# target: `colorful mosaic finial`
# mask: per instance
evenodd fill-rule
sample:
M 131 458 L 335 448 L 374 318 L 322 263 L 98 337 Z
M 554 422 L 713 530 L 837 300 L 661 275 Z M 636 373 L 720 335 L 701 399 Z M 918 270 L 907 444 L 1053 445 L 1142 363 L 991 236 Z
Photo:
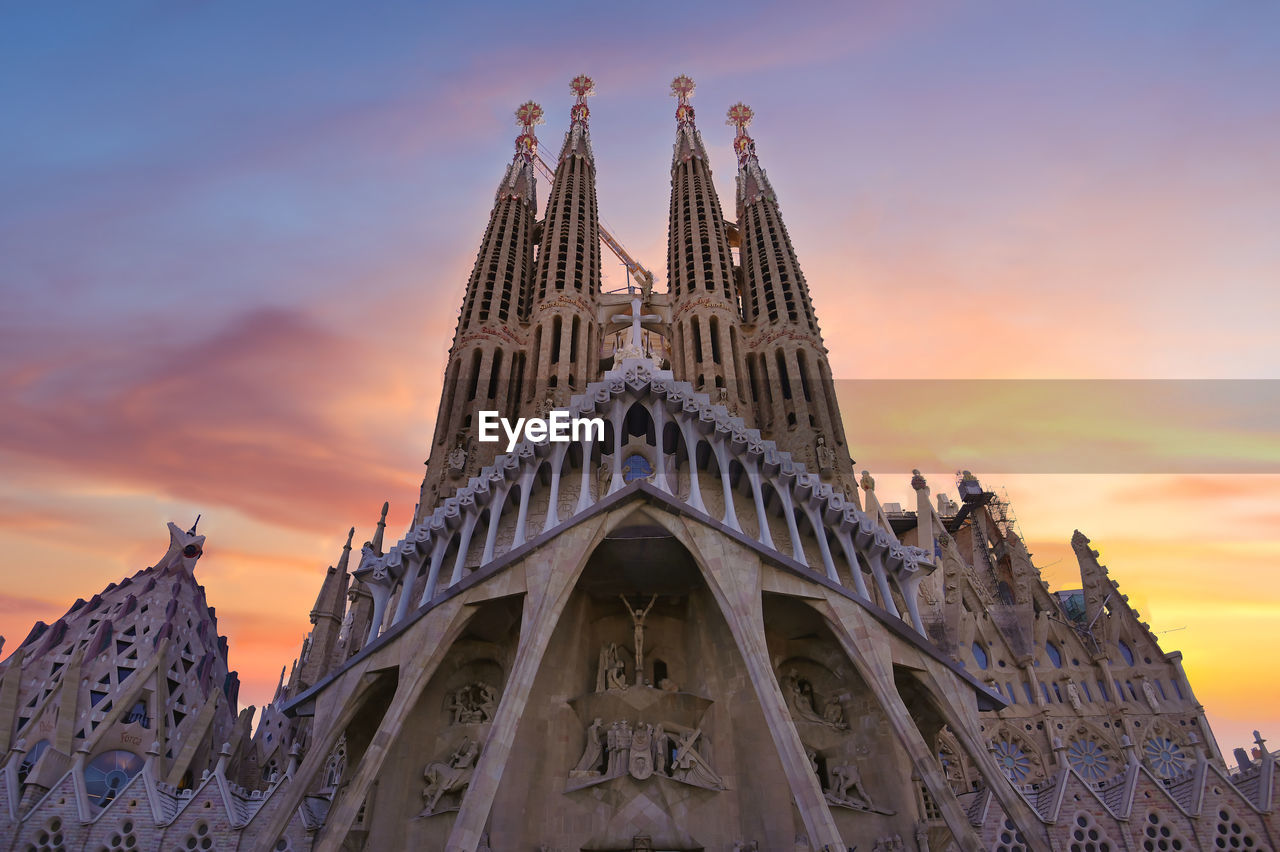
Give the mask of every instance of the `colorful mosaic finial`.
M 687 75 L 682 74 L 673 79 L 671 86 L 671 93 L 678 101 L 676 116 L 679 125 L 692 124 L 694 120 L 694 110 L 689 101 L 696 87 L 695 82 Z
M 696 87 L 695 83 L 688 75 L 682 74 L 673 79 L 671 86 L 672 95 L 677 98 L 681 104 L 687 104 L 694 92 Z
M 515 142 L 517 156 L 527 162 L 531 162 L 537 151 L 537 139 L 534 131 L 534 127 L 545 123 L 543 108 L 535 102 L 527 101 L 518 108 L 515 113 L 517 124 L 521 127 L 523 132 L 518 136 Z
M 515 116 L 518 124 L 527 133 L 533 133 L 533 127 L 544 124 L 544 109 L 534 101 L 527 101 L 516 110 Z
M 589 110 L 585 99 L 595 93 L 595 85 L 593 80 L 585 74 L 579 74 L 570 83 L 570 88 L 576 97 L 575 103 L 571 110 L 571 119 L 572 123 L 585 125 L 589 117 Z
M 744 103 L 740 102 L 731 106 L 727 112 L 727 119 L 726 123 L 737 128 L 738 135 L 745 135 L 745 128 L 749 126 L 754 117 L 754 111 Z
M 738 158 L 739 165 L 745 165 L 748 159 L 755 156 L 754 140 L 747 134 L 746 129 L 750 124 L 754 116 L 753 110 L 744 103 L 739 102 L 730 107 L 727 113 L 727 124 L 736 127 L 736 133 L 734 141 L 734 148 Z
M 588 76 L 584 74 L 580 74 L 574 78 L 570 83 L 570 87 L 580 101 L 589 96 L 593 95 L 595 91 L 595 85 L 593 80 Z

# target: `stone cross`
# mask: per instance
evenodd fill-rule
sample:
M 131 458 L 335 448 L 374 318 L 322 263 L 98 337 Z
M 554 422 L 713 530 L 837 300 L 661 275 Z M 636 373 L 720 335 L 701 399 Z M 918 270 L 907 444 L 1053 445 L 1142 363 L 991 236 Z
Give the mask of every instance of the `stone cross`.
M 642 347 L 642 323 L 651 323 L 661 321 L 661 316 L 641 313 L 641 298 L 637 293 L 631 300 L 631 312 L 627 314 L 620 314 L 612 316 L 612 321 L 616 323 L 629 323 L 631 327 L 631 335 L 630 346 L 638 348 Z

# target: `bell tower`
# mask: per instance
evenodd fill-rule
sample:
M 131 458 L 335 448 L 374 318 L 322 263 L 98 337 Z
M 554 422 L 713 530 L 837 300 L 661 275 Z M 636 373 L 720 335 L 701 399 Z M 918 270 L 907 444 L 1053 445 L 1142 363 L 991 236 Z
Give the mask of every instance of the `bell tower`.
M 739 414 L 749 399 L 741 375 L 740 319 L 728 230 L 712 178 L 707 152 L 696 126 L 694 109 L 690 102 L 696 83 L 685 74 L 674 78 L 670 90 L 677 99 L 676 120 L 676 140 L 673 149 L 667 267 L 668 287 L 672 308 L 672 367 L 678 378 L 691 382 L 697 390 L 710 393 L 713 403 L 725 404 Z
M 529 379 L 524 400 L 530 413 L 545 414 L 548 399 L 555 406 L 565 405 L 573 394 L 582 391 L 598 372 L 600 331 L 596 320 L 601 271 L 600 242 L 594 160 L 589 133 L 589 108 L 585 100 L 594 93 L 594 82 L 586 75 L 577 75 L 569 85 L 575 97 L 570 126 L 561 149 L 553 177 L 532 290 Z
M 757 423 L 763 433 L 808 466 L 852 491 L 855 481 L 828 360 L 804 278 L 780 212 L 777 197 L 757 157 L 755 143 L 747 131 L 754 114 L 749 106 L 738 102 L 728 110 L 728 122 L 736 128 L 734 147 L 738 159 L 737 210 L 741 239 L 744 331 L 751 332 L 746 338 L 748 379 L 757 408 Z
M 519 322 L 528 311 L 529 282 L 533 271 L 536 210 L 536 185 L 533 161 L 538 150 L 534 127 L 543 123 L 543 108 L 531 101 L 520 106 L 515 115 L 521 130 L 515 141 L 515 154 L 501 181 L 465 295 L 448 360 L 432 446 L 420 495 L 419 512 L 434 506 L 441 493 L 463 483 L 494 456 L 496 444 L 478 444 L 475 427 L 478 410 L 514 411 L 527 376 L 526 336 L 519 331 Z

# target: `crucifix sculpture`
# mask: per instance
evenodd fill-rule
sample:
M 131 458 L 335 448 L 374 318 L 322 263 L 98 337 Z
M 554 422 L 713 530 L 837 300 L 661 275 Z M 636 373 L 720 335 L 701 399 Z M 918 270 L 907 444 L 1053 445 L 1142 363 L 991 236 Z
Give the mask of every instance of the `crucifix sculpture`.
M 636 662 L 635 667 L 635 682 L 637 686 L 643 684 L 643 657 L 644 621 L 656 601 L 656 595 L 652 596 L 648 605 L 642 610 L 638 607 L 632 607 L 624 595 L 619 595 L 633 621 L 634 629 L 634 641 Z

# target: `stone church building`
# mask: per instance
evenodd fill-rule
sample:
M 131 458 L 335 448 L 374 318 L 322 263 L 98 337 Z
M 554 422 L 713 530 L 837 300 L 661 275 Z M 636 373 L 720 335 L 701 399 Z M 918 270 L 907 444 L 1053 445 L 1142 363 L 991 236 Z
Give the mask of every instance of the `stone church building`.
M 996 497 L 967 473 L 948 497 L 917 475 L 901 487 L 911 500 L 881 503 L 870 474 L 856 475 L 810 293 L 749 128 L 751 109 L 732 106 L 737 194 L 730 219 L 718 199 L 685 77 L 678 77 L 665 294 L 639 265 L 626 292 L 601 291 L 601 233 L 585 76 L 571 82 L 575 99 L 539 217 L 538 105 L 521 106 L 515 156 L 502 176 L 463 301 L 415 520 L 398 542 L 386 540 L 384 513 L 369 541 L 324 572 L 305 644 L 253 729 L 253 707 L 239 712 L 226 639 L 194 573 L 205 539 L 171 524 L 169 551 L 156 564 L 77 602 L 54 624 L 39 623 L 0 666 L 0 850 L 319 850 L 835 852 L 1271 850 L 1280 838 L 1278 763 L 1259 736 L 1256 750 L 1224 761 L 1176 652 L 1164 652 L 1080 532 L 1073 537 L 1081 588 L 1050 592 Z M 557 411 L 603 421 L 605 431 L 568 441 L 479 442 L 478 421 L 483 410 L 532 419 Z

